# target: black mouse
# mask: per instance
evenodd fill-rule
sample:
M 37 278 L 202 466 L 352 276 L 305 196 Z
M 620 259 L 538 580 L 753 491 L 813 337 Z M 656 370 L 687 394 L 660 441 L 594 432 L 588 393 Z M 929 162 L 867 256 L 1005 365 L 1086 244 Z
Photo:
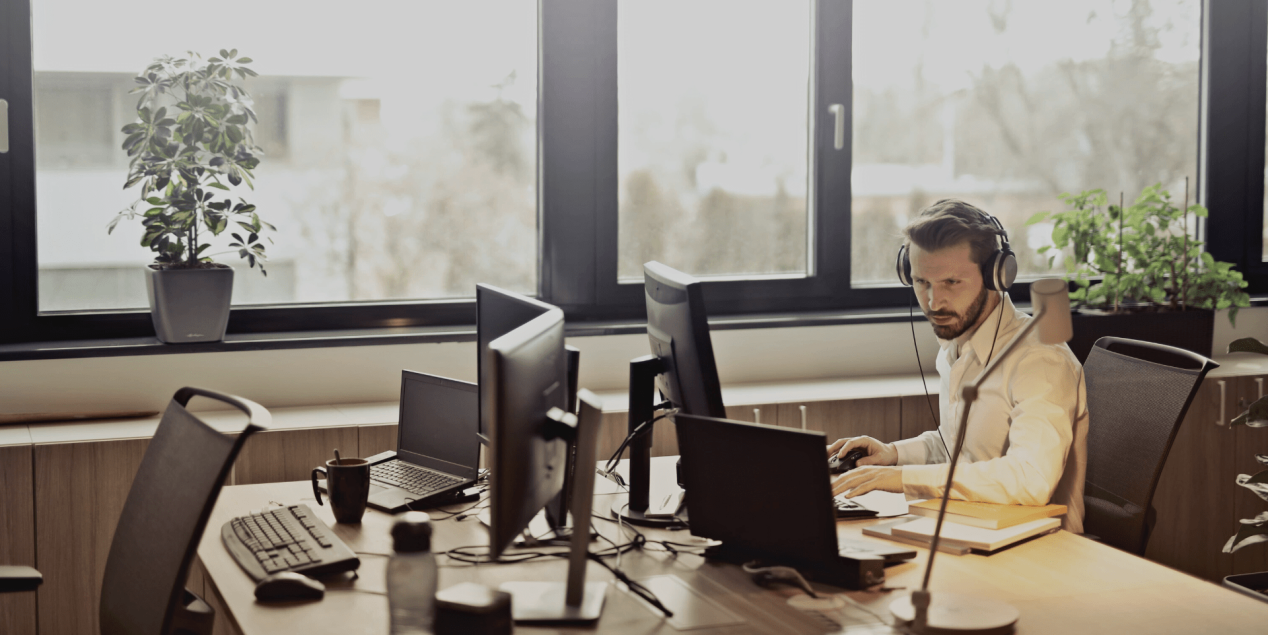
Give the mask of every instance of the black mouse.
M 850 471 L 857 467 L 857 461 L 861 458 L 868 456 L 866 449 L 862 448 L 856 448 L 851 450 L 843 457 L 833 455 L 829 460 L 829 469 L 831 474 L 838 474 Z
M 321 599 L 325 592 L 325 586 L 320 582 L 294 572 L 279 572 L 268 576 L 258 582 L 255 588 L 255 598 L 261 602 L 273 602 L 314 599 Z

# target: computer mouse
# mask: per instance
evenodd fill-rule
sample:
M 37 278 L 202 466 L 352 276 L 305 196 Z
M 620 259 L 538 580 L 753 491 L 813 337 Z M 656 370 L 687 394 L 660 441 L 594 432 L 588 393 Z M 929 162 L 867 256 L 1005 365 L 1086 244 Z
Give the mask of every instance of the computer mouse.
M 856 448 L 846 453 L 845 457 L 840 457 L 833 455 L 829 460 L 829 469 L 831 474 L 840 474 L 855 469 L 857 461 L 861 458 L 868 456 L 866 449 L 862 448 Z
M 258 582 L 255 588 L 255 598 L 261 602 L 274 602 L 315 599 L 321 599 L 325 594 L 325 585 L 318 581 L 295 572 L 277 572 L 266 577 Z

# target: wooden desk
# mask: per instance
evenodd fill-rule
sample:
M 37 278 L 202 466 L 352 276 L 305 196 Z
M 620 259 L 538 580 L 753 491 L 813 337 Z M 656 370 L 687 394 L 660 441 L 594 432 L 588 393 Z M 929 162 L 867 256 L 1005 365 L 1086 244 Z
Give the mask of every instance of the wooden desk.
M 1207 582 L 1063 531 L 990 556 L 939 554 L 931 588 L 1007 600 L 1021 612 L 1017 633 L 1263 633 L 1268 626 L 1268 605 Z M 390 554 L 389 515 L 370 510 L 360 527 L 336 524 L 328 506 L 316 506 L 308 482 L 225 487 L 210 519 L 198 552 L 205 571 L 205 596 L 217 609 L 217 633 L 387 634 L 387 597 L 361 591 L 384 592 L 385 556 L 363 555 L 357 581 L 328 583 L 327 597 L 318 602 L 265 605 L 254 602 L 253 584 L 220 543 L 220 527 L 231 518 L 275 503 L 309 505 L 355 552 Z M 677 575 L 692 588 L 748 620 L 746 626 L 699 630 L 692 633 L 888 633 L 880 618 L 889 620 L 887 607 L 897 593 L 850 592 L 846 595 L 877 616 L 849 604 L 822 612 L 802 611 L 790 606 L 787 599 L 803 594 L 790 588 L 761 589 L 736 566 L 709 563 L 699 556 L 648 551 L 623 554 L 620 567 L 635 579 L 667 574 Z M 565 579 L 566 561 L 550 559 L 510 565 L 468 566 L 443 558 L 438 581 L 441 589 L 471 580 L 495 587 L 505 581 Z M 612 585 L 598 627 L 597 632 L 679 633 L 632 595 Z M 464 546 L 487 545 L 487 532 L 475 518 L 436 520 L 432 549 L 438 552 Z M 887 568 L 887 586 L 918 587 L 927 553 L 919 548 L 916 560 Z M 619 544 L 629 540 L 614 523 L 596 519 L 595 528 Z M 688 533 L 641 529 L 649 537 L 684 542 L 696 541 Z M 844 521 L 838 524 L 839 534 L 859 539 L 867 521 Z M 606 517 L 613 494 L 596 494 L 595 514 Z M 588 580 L 609 580 L 613 577 L 597 564 L 589 563 Z M 517 632 L 559 632 L 559 628 L 539 629 L 521 626 Z M 652 466 L 655 475 L 673 459 L 667 456 Z M 823 586 L 825 593 L 840 594 L 841 590 Z M 609 546 L 600 540 L 595 549 Z

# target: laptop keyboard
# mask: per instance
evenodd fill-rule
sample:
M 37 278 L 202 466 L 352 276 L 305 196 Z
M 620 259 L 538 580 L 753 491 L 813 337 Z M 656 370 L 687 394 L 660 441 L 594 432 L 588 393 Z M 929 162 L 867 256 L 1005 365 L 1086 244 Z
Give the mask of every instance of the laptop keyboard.
M 394 460 L 371 466 L 371 478 L 399 487 L 415 495 L 424 496 L 463 482 L 461 478 L 427 470 L 418 467 L 398 460 Z

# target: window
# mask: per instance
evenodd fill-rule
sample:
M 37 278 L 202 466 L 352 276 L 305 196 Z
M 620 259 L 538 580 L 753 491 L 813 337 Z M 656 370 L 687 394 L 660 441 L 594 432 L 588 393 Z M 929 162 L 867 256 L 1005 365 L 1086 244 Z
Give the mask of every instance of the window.
M 641 263 L 654 258 L 703 277 L 710 314 L 800 313 L 907 305 L 910 294 L 892 280 L 899 229 L 912 214 L 939 197 L 958 196 L 976 202 L 1006 222 L 1025 276 L 1048 271 L 1035 250 L 1049 241 L 1045 225 L 1022 226 L 1033 213 L 1061 208 L 1058 194 L 1099 187 L 1129 197 L 1159 181 L 1180 197 L 1185 176 L 1213 212 L 1203 235 L 1216 257 L 1241 263 L 1256 290 L 1268 289 L 1264 194 L 1262 150 L 1268 58 L 1268 9 L 1257 0 L 1080 0 L 1058 4 L 998 0 L 763 0 L 741 3 L 718 0 L 494 0 L 435 3 L 382 0 L 336 15 L 307 11 L 301 3 L 230 3 L 190 19 L 193 29 L 165 29 L 178 7 L 142 0 L 105 5 L 72 0 L 0 0 L 0 23 L 33 25 L 31 31 L 0 33 L 9 55 L 0 69 L 0 96 L 9 102 L 12 151 L 0 157 L 0 260 L 0 324 L 7 341 L 143 336 L 150 330 L 139 268 L 150 260 L 126 221 L 107 237 L 104 226 L 136 193 L 121 190 L 126 164 L 119 128 L 134 116 L 130 78 L 157 54 L 233 46 L 253 57 L 259 76 L 248 83 L 260 120 L 253 133 L 265 154 L 251 199 L 279 229 L 267 279 L 247 269 L 237 275 L 231 333 L 473 323 L 472 288 L 480 281 L 534 294 L 563 307 L 571 320 L 642 319 Z

